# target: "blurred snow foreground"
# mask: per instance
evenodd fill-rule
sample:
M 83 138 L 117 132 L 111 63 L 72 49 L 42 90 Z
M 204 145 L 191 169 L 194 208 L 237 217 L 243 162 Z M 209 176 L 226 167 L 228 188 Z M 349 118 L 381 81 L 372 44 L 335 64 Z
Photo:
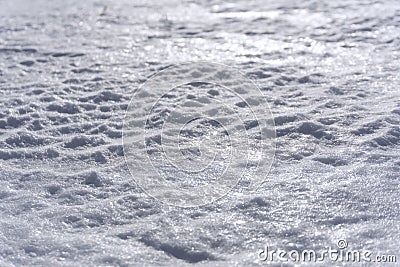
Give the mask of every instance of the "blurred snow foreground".
M 259 260 L 259 251 L 267 246 L 287 250 L 323 249 L 345 239 L 349 249 L 372 251 L 373 255 L 398 255 L 399 226 L 400 114 L 399 89 L 400 5 L 398 1 L 284 1 L 237 1 L 233 3 L 218 1 L 69 1 L 18 1 L 0 1 L 0 257 L 0 266 L 157 266 L 161 265 L 248 266 L 267 264 Z M 216 71 L 205 61 L 225 64 L 222 72 Z M 336 264 L 328 261 L 306 264 L 331 266 Z M 189 68 L 186 62 L 198 62 Z

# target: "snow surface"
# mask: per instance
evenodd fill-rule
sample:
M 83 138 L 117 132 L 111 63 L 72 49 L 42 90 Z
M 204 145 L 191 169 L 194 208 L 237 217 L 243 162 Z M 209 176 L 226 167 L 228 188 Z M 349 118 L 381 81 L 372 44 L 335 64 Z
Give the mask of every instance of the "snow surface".
M 400 4 L 397 0 L 379 1 L 293 1 L 175 1 L 33 1 L 0 1 L 0 266 L 181 266 L 194 263 L 200 266 L 248 266 L 267 265 L 258 260 L 258 251 L 266 245 L 287 250 L 317 249 L 335 245 L 339 239 L 346 239 L 352 249 L 367 249 L 377 254 L 395 254 L 399 258 L 400 222 L 399 172 L 400 168 L 400 57 Z M 168 206 L 149 197 L 133 182 L 124 158 L 122 132 L 124 115 L 135 89 L 151 75 L 171 64 L 198 60 L 218 62 L 235 67 L 256 83 L 265 95 L 274 115 L 277 135 L 275 161 L 263 187 L 253 194 L 237 188 L 227 196 L 210 205 L 187 209 Z M 333 266 L 332 261 L 316 265 Z

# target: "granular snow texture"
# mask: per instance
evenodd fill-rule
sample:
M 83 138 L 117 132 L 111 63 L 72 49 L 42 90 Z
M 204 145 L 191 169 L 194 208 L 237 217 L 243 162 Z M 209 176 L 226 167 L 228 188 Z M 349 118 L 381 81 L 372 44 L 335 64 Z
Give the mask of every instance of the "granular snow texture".
M 380 1 L 351 0 L 345 1 L 284 0 L 272 1 L 175 1 L 34 1 L 0 1 L 0 266 L 182 266 L 192 264 L 203 266 L 254 266 L 266 264 L 258 259 L 258 251 L 266 246 L 289 250 L 318 249 L 336 245 L 337 240 L 345 239 L 350 249 L 369 250 L 375 255 L 383 254 L 399 256 L 400 224 L 400 2 L 396 0 Z M 235 67 L 256 83 L 265 95 L 275 118 L 277 147 L 275 161 L 264 185 L 255 193 L 244 192 L 237 188 L 227 196 L 208 206 L 186 209 L 167 206 L 147 196 L 133 180 L 125 163 L 121 138 L 124 115 L 135 89 L 151 75 L 171 64 L 197 60 L 219 62 Z M 315 265 L 334 266 L 332 262 L 326 261 Z M 361 262 L 346 265 L 361 266 Z

